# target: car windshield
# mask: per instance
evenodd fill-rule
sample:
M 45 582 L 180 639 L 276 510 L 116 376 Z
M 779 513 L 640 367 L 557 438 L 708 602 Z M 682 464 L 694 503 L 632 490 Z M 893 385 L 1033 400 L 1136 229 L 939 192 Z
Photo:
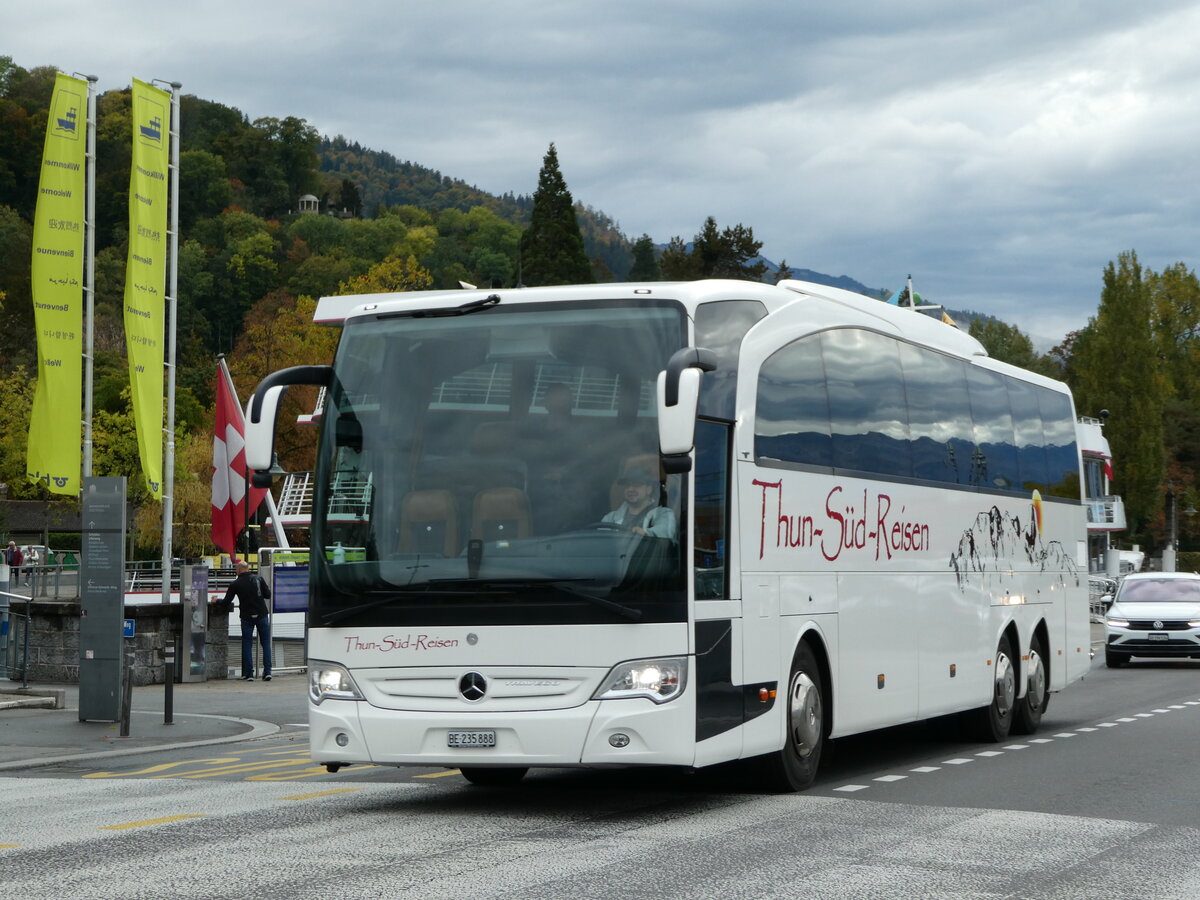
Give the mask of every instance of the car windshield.
M 387 315 L 348 321 L 339 346 L 324 418 L 314 503 L 313 546 L 325 548 L 315 559 L 310 621 L 315 625 L 549 624 L 683 620 L 682 477 L 663 475 L 657 451 L 655 379 L 685 338 L 683 309 L 673 302 L 614 302 L 481 305 L 462 315 Z
M 1185 602 L 1200 603 L 1200 578 L 1190 579 L 1174 578 L 1173 579 L 1127 579 L 1123 584 L 1117 599 L 1122 603 L 1151 602 Z

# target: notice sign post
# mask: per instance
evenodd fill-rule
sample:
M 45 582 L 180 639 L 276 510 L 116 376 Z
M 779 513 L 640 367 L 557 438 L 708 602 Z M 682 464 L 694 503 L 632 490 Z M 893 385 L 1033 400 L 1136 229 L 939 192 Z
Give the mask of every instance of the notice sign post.
M 126 479 L 122 477 L 84 477 L 82 510 L 83 542 L 80 570 L 79 703 L 79 721 L 119 721 L 121 717 L 124 595 L 123 585 L 126 514 Z

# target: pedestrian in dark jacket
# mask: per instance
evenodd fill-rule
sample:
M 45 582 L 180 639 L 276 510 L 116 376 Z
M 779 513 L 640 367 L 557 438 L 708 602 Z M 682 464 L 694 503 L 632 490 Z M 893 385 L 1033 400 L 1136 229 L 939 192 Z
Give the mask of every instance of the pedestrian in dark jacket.
M 269 588 L 262 577 L 251 572 L 247 561 L 238 561 L 235 565 L 237 576 L 228 589 L 224 599 L 226 611 L 231 611 L 233 598 L 237 597 L 241 622 L 242 644 L 242 681 L 253 681 L 255 672 L 252 655 L 254 632 L 257 628 L 262 651 L 263 669 L 263 681 L 271 681 L 271 670 L 270 617 L 267 602 L 271 595 Z
M 20 568 L 24 561 L 22 551 L 16 546 L 15 542 L 10 540 L 5 552 L 5 561 L 9 568 L 10 590 L 15 591 L 16 587 L 20 585 Z

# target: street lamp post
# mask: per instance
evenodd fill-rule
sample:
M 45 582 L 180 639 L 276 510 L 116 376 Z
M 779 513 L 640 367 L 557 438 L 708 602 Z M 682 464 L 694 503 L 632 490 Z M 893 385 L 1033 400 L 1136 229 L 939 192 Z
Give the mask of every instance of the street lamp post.
M 1172 482 L 1168 482 L 1168 489 L 1168 541 L 1162 555 L 1162 572 L 1176 572 L 1177 533 L 1176 526 L 1176 498 Z

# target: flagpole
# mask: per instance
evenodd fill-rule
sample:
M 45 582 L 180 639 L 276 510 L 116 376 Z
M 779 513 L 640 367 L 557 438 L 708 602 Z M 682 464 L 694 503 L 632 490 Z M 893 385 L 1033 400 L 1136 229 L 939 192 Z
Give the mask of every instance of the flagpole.
M 178 275 L 177 257 L 178 249 L 179 180 L 180 82 L 169 82 L 171 93 L 169 188 L 170 193 L 168 235 L 168 291 L 167 304 L 169 325 L 167 331 L 168 358 L 166 363 L 167 391 L 163 488 L 163 514 L 162 603 L 170 603 L 173 537 L 173 490 L 174 486 L 176 358 Z
M 84 264 L 85 328 L 86 340 L 84 360 L 84 433 L 82 468 L 82 475 L 89 478 L 92 474 L 93 440 L 92 428 L 93 414 L 94 323 L 94 232 L 95 228 L 96 92 L 97 75 L 85 75 L 88 85 L 87 108 L 86 187 Z

